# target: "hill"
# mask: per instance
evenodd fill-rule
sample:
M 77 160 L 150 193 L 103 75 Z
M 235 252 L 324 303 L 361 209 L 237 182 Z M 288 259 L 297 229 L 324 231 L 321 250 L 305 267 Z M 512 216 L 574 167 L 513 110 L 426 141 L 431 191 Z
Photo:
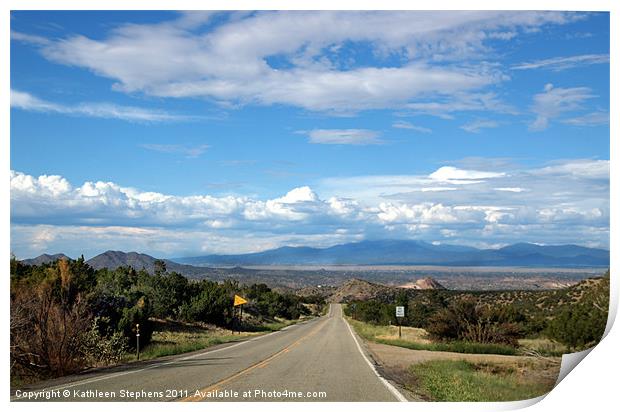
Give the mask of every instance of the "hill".
M 525 243 L 520 243 L 497 249 L 478 249 L 473 247 L 453 245 L 438 245 L 416 240 L 377 240 L 344 244 L 325 248 L 297 247 L 283 247 L 256 253 L 232 255 L 212 255 L 172 259 L 177 262 L 194 265 L 345 265 L 429 265 L 456 266 L 510 266 L 533 267 L 609 267 L 609 251 L 573 245 L 558 245 L 550 246 Z
M 65 259 L 70 260 L 72 259 L 62 253 L 61 253 L 51 255 L 47 254 L 43 254 L 31 259 L 25 259 L 21 261 L 24 264 L 33 266 L 36 265 L 40 265 L 54 262 L 60 259 Z
M 406 284 L 401 287 L 419 290 L 440 289 L 447 289 L 437 281 L 430 277 L 425 277 L 427 278 L 419 279 L 414 282 Z
M 428 277 L 412 283 L 416 287 L 400 287 L 383 285 L 356 278 L 348 280 L 336 288 L 329 290 L 329 295 L 326 296 L 328 301 L 336 303 L 375 299 L 382 301 L 387 301 L 391 300 L 401 292 L 405 292 L 409 294 L 409 290 L 446 290 L 441 284 L 432 278 Z
M 176 263 L 170 260 L 162 259 L 157 259 L 151 256 L 144 254 L 135 252 L 107 251 L 86 261 L 86 263 L 95 269 L 100 269 L 104 268 L 113 269 L 124 266 L 128 266 L 138 270 L 144 269 L 151 274 L 155 272 L 155 261 L 161 260 L 165 263 L 167 271 L 176 272 L 190 277 L 203 276 L 207 276 L 214 273 L 214 269 L 203 267 L 198 267 Z

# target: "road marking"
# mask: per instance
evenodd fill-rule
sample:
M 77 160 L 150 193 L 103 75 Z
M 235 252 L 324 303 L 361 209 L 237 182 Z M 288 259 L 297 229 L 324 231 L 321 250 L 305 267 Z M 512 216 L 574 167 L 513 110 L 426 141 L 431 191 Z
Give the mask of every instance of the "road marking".
M 232 349 L 245 344 L 270 336 L 276 336 L 278 331 L 270 333 L 269 333 L 239 342 L 232 345 L 221 348 L 210 350 L 206 349 L 192 355 L 166 362 L 159 362 L 153 365 L 139 369 L 135 369 L 131 370 L 92 378 L 88 378 L 83 380 L 79 380 L 62 385 L 49 387 L 47 388 L 34 389 L 32 390 L 43 391 L 62 390 L 115 378 L 135 373 L 138 373 L 188 360 L 193 359 L 198 357 Z M 310 319 L 310 320 L 290 325 L 280 330 L 279 332 L 281 332 L 297 326 L 309 323 L 321 318 Z M 20 398 L 11 395 L 10 400 L 17 400 Z M 121 366 L 128 366 L 126 365 L 118 365 Z
M 118 373 L 94 378 L 77 381 L 64 385 L 53 387 L 37 389 L 42 391 L 61 390 L 88 384 L 135 373 L 137 373 L 180 362 L 196 358 L 200 356 L 212 354 L 234 348 L 250 342 L 258 340 L 268 336 L 275 336 L 271 333 L 270 333 L 256 337 L 222 348 L 211 350 L 202 351 L 198 353 L 171 361 L 167 362 L 159 363 L 143 368 Z M 11 400 L 19 399 L 13 396 Z
M 257 368 L 263 368 L 268 365 L 269 362 L 282 354 L 288 352 L 293 347 L 298 345 L 303 341 L 314 335 L 323 328 L 327 322 L 326 320 L 317 327 L 311 332 L 296 340 L 279 351 L 264 359 L 216 383 L 202 389 L 196 390 L 194 395 L 179 399 L 180 402 L 197 402 L 205 399 L 205 396 L 196 395 L 196 392 L 203 394 L 206 394 L 215 390 L 224 384 L 228 383 L 240 377 Z
M 342 320 L 346 324 L 353 339 L 360 353 L 366 362 L 378 378 L 389 391 L 401 402 L 408 402 L 408 400 L 391 384 L 384 378 L 379 374 L 372 362 L 371 362 L 363 351 L 351 327 L 347 321 L 343 317 Z

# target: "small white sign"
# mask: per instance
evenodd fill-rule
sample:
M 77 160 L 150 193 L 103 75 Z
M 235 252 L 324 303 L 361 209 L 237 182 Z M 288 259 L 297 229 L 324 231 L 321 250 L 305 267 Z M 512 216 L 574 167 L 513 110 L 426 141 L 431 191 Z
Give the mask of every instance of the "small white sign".
M 404 306 L 396 306 L 396 317 L 404 317 L 405 315 L 405 310 Z

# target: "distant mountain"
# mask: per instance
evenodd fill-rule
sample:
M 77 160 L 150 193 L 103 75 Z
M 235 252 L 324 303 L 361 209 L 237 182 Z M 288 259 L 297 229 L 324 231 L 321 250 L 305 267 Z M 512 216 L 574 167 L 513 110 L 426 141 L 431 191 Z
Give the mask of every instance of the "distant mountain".
M 115 269 L 119 267 L 128 266 L 138 270 L 144 269 L 151 274 L 155 272 L 155 263 L 158 259 L 148 255 L 135 252 L 107 251 L 86 261 L 87 264 L 97 270 L 102 268 Z M 173 271 L 188 276 L 192 276 L 207 275 L 213 272 L 213 269 L 182 264 L 177 263 L 170 260 L 162 259 L 165 262 L 167 271 Z
M 72 259 L 62 253 L 61 253 L 51 255 L 47 254 L 43 254 L 34 258 L 21 260 L 21 262 L 26 265 L 40 265 L 54 262 L 60 259 L 65 259 L 70 260 Z
M 345 264 L 366 265 L 433 265 L 456 266 L 473 266 L 590 267 L 609 266 L 609 251 L 572 245 L 545 246 L 527 243 L 520 243 L 497 249 L 478 249 L 473 247 L 450 245 L 436 245 L 421 241 L 411 240 L 378 240 L 344 244 L 325 248 L 297 247 L 283 247 L 262 252 L 236 255 L 213 255 L 172 259 L 177 262 L 194 265 L 219 265 L 223 266 L 238 265 L 337 265 Z

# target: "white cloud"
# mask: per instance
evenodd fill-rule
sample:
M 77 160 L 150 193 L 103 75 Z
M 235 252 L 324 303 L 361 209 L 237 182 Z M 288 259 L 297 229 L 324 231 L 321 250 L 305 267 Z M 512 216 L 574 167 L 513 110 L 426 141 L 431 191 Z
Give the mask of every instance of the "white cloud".
M 11 196 L 12 246 L 18 254 L 49 251 L 66 251 L 93 248 L 107 249 L 118 237 L 118 248 L 171 255 L 201 250 L 231 252 L 252 250 L 289 244 L 322 246 L 364 238 L 383 237 L 406 237 L 471 244 L 496 244 L 523 241 L 609 245 L 609 160 L 570 159 L 532 168 L 480 170 L 444 166 L 429 174 L 362 176 L 325 179 L 312 186 L 297 186 L 281 196 L 268 199 L 258 199 L 245 196 L 173 195 L 123 187 L 113 182 L 84 182 L 75 186 L 61 176 L 43 175 L 38 177 L 11 171 Z
M 511 192 L 516 193 L 520 193 L 528 190 L 520 187 L 500 187 L 498 188 L 494 188 L 494 190 L 498 191 Z
M 384 142 L 379 139 L 379 133 L 373 130 L 361 129 L 316 129 L 304 132 L 308 134 L 310 143 L 319 144 L 355 145 L 372 145 L 381 144 Z
M 49 113 L 56 113 L 69 115 L 122 120 L 126 121 L 143 122 L 162 122 L 186 120 L 192 119 L 190 117 L 172 114 L 158 110 L 153 110 L 130 106 L 124 106 L 106 103 L 82 103 L 74 105 L 66 105 L 50 102 L 36 97 L 26 92 L 11 90 L 11 107 L 22 110 Z
M 582 109 L 582 103 L 595 97 L 590 89 L 586 87 L 564 88 L 557 88 L 552 84 L 548 83 L 544 88 L 543 92 L 535 95 L 533 101 L 532 110 L 537 116 L 535 120 L 530 125 L 530 129 L 538 131 L 546 129 L 548 127 L 551 120 L 565 113 Z
M 11 31 L 10 35 L 12 40 L 28 43 L 39 46 L 46 46 L 52 44 L 51 41 L 44 37 L 17 32 Z
M 589 113 L 581 116 L 577 116 L 569 118 L 562 120 L 562 123 L 568 124 L 576 126 L 596 126 L 605 125 L 609 124 L 609 112 L 599 111 Z
M 455 113 L 466 112 L 476 112 L 480 111 L 489 112 L 495 112 L 509 114 L 519 114 L 516 109 L 500 100 L 495 93 L 475 93 L 455 93 L 449 96 L 436 98 L 431 101 L 425 100 L 408 103 L 403 107 L 408 110 L 414 115 L 427 115 L 436 116 L 446 120 L 453 119 Z
M 610 175 L 610 160 L 577 159 L 571 160 L 559 161 L 549 166 L 534 170 L 530 173 L 537 175 L 550 175 L 563 176 L 581 179 L 599 179 L 608 180 Z
M 505 173 L 492 172 L 471 170 L 461 169 L 449 166 L 444 166 L 429 175 L 430 178 L 434 180 L 455 184 L 469 184 L 480 183 L 484 179 L 496 178 L 505 176 Z
M 201 145 L 193 146 L 174 144 L 143 144 L 140 146 L 148 150 L 164 153 L 180 154 L 188 158 L 196 158 L 200 156 L 210 148 L 210 146 L 205 144 Z
M 581 55 L 562 57 L 558 57 L 519 64 L 512 67 L 513 70 L 524 70 L 539 69 L 541 68 L 555 71 L 559 71 L 587 65 L 609 63 L 609 54 L 587 54 L 585 55 Z
M 481 120 L 476 120 L 468 123 L 461 126 L 461 129 L 471 133 L 479 133 L 482 129 L 489 128 L 495 128 L 499 126 L 498 122 L 491 120 L 483 120 L 479 119 Z
M 483 11 L 449 12 L 288 11 L 225 15 L 209 33 L 200 29 L 213 15 L 185 13 L 178 19 L 157 24 L 132 24 L 116 26 L 101 38 L 94 39 L 81 35 L 43 41 L 27 34 L 13 32 L 13 39 L 35 45 L 45 57 L 54 62 L 87 69 L 100 76 L 114 79 L 114 90 L 166 97 L 201 97 L 228 104 L 287 104 L 315 111 L 340 112 L 400 107 L 422 97 L 443 97 L 474 92 L 505 79 L 500 70 L 482 63 L 467 67 L 455 63 L 467 58 L 481 59 L 489 50 L 486 39 L 507 40 L 525 31 L 535 30 L 550 24 L 563 24 L 582 18 L 580 13 L 548 12 L 489 12 Z M 350 67 L 336 51 L 346 42 L 368 44 L 379 62 L 386 56 L 400 56 L 403 65 L 388 68 L 383 64 L 372 67 L 357 61 Z M 285 60 L 285 66 L 271 63 L 272 56 Z
M 410 224 L 417 225 L 421 224 L 425 225 L 446 224 L 464 224 L 474 222 L 480 219 L 480 215 L 476 216 L 476 213 L 472 213 L 438 203 L 427 203 L 411 205 L 405 204 L 381 203 L 379 206 L 379 212 L 377 216 L 382 223 L 389 224 Z
M 395 128 L 411 130 L 422 133 L 432 133 L 432 129 L 420 126 L 418 126 L 406 121 L 397 121 L 393 122 L 392 127 Z

